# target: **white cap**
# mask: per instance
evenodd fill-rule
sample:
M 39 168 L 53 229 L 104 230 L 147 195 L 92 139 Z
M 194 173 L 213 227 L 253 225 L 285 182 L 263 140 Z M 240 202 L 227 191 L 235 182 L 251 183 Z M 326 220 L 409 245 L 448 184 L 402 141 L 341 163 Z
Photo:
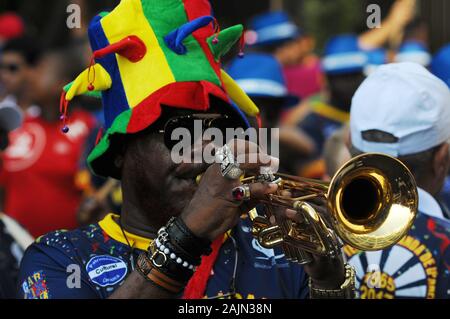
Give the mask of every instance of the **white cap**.
M 450 139 L 450 91 L 447 85 L 421 65 L 413 63 L 395 63 L 381 66 L 365 80 L 356 92 L 352 101 L 350 126 L 352 143 L 357 149 L 363 152 L 378 152 L 388 154 L 395 157 L 403 155 L 414 154 L 428 150 L 445 142 Z M 371 140 L 367 133 L 371 131 L 380 131 L 391 137 L 389 141 L 381 143 Z
M 11 131 L 17 128 L 21 125 L 22 121 L 22 113 L 15 103 L 7 99 L 3 100 L 5 101 L 0 102 L 0 128 L 7 131 Z

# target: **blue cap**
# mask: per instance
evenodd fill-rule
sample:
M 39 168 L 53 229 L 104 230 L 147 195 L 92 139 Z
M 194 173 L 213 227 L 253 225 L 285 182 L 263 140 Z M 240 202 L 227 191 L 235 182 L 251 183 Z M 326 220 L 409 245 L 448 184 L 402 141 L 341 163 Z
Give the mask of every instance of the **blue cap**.
M 387 57 L 387 52 L 386 50 L 382 48 L 377 48 L 379 49 L 375 49 L 367 51 L 366 52 L 366 53 L 368 60 L 367 64 L 364 70 L 365 75 L 369 75 L 372 73 L 380 66 L 387 63 L 388 62 Z
M 283 100 L 283 107 L 289 107 L 297 105 L 299 103 L 300 99 L 296 96 L 289 94 L 286 84 L 281 65 L 274 57 L 268 54 L 254 53 L 248 53 L 244 59 L 238 58 L 231 62 L 227 70 L 229 74 L 246 93 L 251 97 L 274 98 Z
M 434 57 L 431 64 L 431 70 L 433 74 L 440 78 L 442 80 L 450 87 L 450 44 L 448 44 L 438 51 Z
M 257 46 L 271 45 L 298 38 L 301 34 L 300 30 L 294 22 L 292 22 L 286 13 L 281 11 L 272 12 L 259 15 L 253 18 L 249 26 L 250 31 L 247 32 L 246 37 L 246 41 L 248 45 L 259 45 Z
M 432 58 L 431 55 L 425 46 L 419 42 L 415 41 L 408 41 L 403 43 L 398 52 L 394 60 L 396 62 L 411 62 L 419 64 L 423 66 L 428 67 L 430 64 Z
M 342 74 L 355 73 L 360 71 L 362 72 L 366 66 L 368 61 L 367 53 L 360 49 L 357 36 L 352 34 L 346 34 L 333 37 L 327 42 L 324 53 L 324 56 L 322 60 L 322 69 L 328 74 Z

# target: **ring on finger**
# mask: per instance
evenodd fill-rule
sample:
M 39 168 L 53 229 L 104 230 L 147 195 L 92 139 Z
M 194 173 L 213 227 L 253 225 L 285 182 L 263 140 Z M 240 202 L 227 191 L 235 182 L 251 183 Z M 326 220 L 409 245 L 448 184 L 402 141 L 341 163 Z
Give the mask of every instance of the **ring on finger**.
M 242 185 L 237 187 L 235 187 L 232 191 L 232 196 L 233 200 L 241 202 L 250 200 L 251 194 L 249 185 L 245 184 Z
M 236 162 L 233 154 L 229 146 L 225 145 L 217 150 L 216 155 L 216 160 L 220 165 L 221 171 L 221 175 L 229 179 L 239 179 L 242 174 L 243 174 L 243 170 L 239 168 L 239 163 Z

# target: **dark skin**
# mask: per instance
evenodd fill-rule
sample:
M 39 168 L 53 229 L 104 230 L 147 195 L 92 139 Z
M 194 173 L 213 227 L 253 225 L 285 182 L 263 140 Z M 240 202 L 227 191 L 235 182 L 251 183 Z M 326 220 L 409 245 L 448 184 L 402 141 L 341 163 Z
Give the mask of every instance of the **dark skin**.
M 428 168 L 428 174 L 424 174 L 416 180 L 419 187 L 420 187 L 426 191 L 430 194 L 434 196 L 438 195 L 442 188 L 446 177 L 450 167 L 449 148 L 449 143 L 443 143 L 436 151 L 434 156 Z
M 214 240 L 237 224 L 241 215 L 256 205 L 259 199 L 277 190 L 277 184 L 257 183 L 250 185 L 252 200 L 245 203 L 245 209 L 241 204 L 234 201 L 231 196 L 232 189 L 241 184 L 239 180 L 230 180 L 222 177 L 218 163 L 208 166 L 204 164 L 174 164 L 160 133 L 139 134 L 128 142 L 124 154 L 117 157 L 115 162 L 122 170 L 123 208 L 120 221 L 126 231 L 148 238 L 154 238 L 157 230 L 166 223 L 171 216 L 181 216 L 188 228 L 199 237 Z M 176 296 L 148 282 L 135 270 L 125 281 L 123 285 L 114 292 L 110 298 L 175 298 Z M 330 260 L 320 260 L 305 268 L 317 287 L 338 289 L 344 280 L 344 267 L 342 262 L 337 264 Z M 258 153 L 260 161 L 256 163 L 242 163 L 241 167 L 249 174 L 257 174 L 261 166 L 267 166 L 268 155 Z M 241 141 L 234 151 L 235 156 L 252 153 L 249 142 Z M 195 182 L 196 176 L 204 173 L 199 185 Z M 277 159 L 270 158 L 274 164 Z
M 25 111 L 31 104 L 31 103 L 28 91 L 29 89 L 29 84 L 28 82 L 30 73 L 32 72 L 34 67 L 28 64 L 22 54 L 18 52 L 12 51 L 6 51 L 8 52 L 3 52 L 0 58 L 0 63 L 5 66 L 12 65 L 17 67 L 17 71 L 11 71 L 3 68 L 0 72 L 0 80 L 5 88 L 6 94 L 10 94 L 14 95 L 17 99 L 17 104 Z

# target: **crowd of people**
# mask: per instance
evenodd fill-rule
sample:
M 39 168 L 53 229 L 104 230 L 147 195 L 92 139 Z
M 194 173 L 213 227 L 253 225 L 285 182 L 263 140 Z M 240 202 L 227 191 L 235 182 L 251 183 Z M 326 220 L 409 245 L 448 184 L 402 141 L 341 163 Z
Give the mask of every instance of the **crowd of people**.
M 244 33 L 239 26 L 222 30 L 210 15 L 209 1 L 195 0 L 176 9 L 166 8 L 165 0 L 152 9 L 142 1 L 124 0 L 111 13 L 95 16 L 88 30 L 94 58 L 84 43 L 56 49 L 41 47 L 39 41 L 27 35 L 24 21 L 14 13 L 0 14 L 0 206 L 0 298 L 291 298 L 322 297 L 376 299 L 411 298 L 450 298 L 450 43 L 433 54 L 429 49 L 426 23 L 418 18 L 412 1 L 397 0 L 380 27 L 361 34 L 339 34 L 329 39 L 321 56 L 316 53 L 314 35 L 298 27 L 287 13 L 279 11 L 261 14 L 249 20 Z M 232 117 L 234 127 L 253 126 L 275 129 L 279 143 L 279 171 L 286 174 L 329 181 L 344 163 L 360 154 L 373 152 L 386 154 L 401 160 L 415 177 L 418 191 L 418 213 L 410 232 L 394 245 L 384 250 L 364 252 L 344 244 L 342 258 L 313 257 L 309 264 L 301 265 L 287 261 L 281 248 L 264 248 L 251 234 L 252 223 L 242 209 L 254 209 L 253 201 L 237 202 L 227 196 L 242 185 L 238 179 L 229 179 L 217 166 L 173 166 L 166 137 L 172 124 L 202 118 L 201 114 Z M 220 57 L 237 41 L 247 47 L 226 65 L 220 66 Z M 248 190 L 255 199 L 276 192 L 274 184 L 257 183 Z M 67 286 L 67 266 L 75 264 L 81 267 L 80 285 Z M 261 163 L 240 165 L 250 172 L 260 168 Z M 351 268 L 356 281 L 351 287 Z M 200 183 L 192 183 L 203 173 Z M 248 146 L 238 152 L 248 153 Z

